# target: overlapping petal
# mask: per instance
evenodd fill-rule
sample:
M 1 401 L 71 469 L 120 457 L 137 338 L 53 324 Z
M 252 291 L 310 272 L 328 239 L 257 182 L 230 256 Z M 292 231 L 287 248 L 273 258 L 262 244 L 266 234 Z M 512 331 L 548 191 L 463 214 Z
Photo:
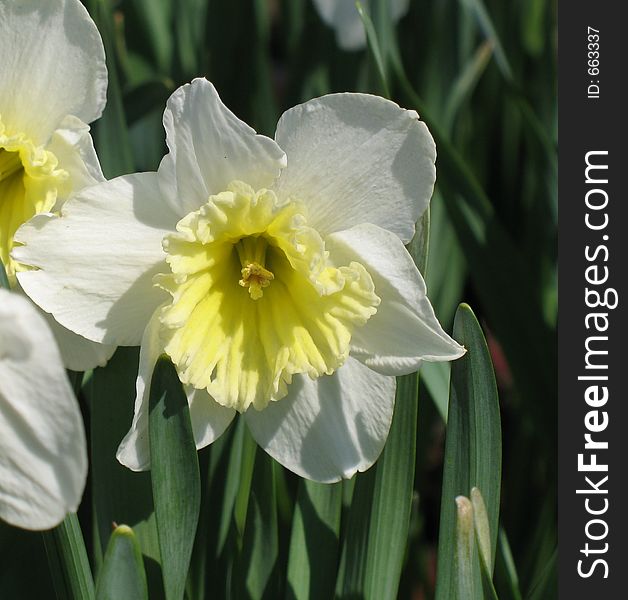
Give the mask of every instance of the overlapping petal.
M 2 62 L 0 73 L 0 115 L 4 123 L 11 125 L 10 133 L 23 132 L 36 144 L 45 144 L 66 115 L 73 115 L 88 123 L 100 117 L 106 101 L 107 75 L 103 45 L 97 29 L 83 5 L 77 0 L 22 0 L 18 2 L 13 0 L 0 3 L 0 55 Z
M 132 470 L 139 471 L 150 468 L 150 452 L 148 432 L 150 384 L 155 364 L 163 351 L 163 344 L 160 339 L 160 307 L 153 314 L 144 333 L 140 351 L 138 375 L 136 383 L 136 396 L 133 422 L 129 431 L 118 448 L 117 457 L 120 462 Z M 194 438 L 198 449 L 208 445 L 220 436 L 228 426 L 235 415 L 235 410 L 223 407 L 212 400 L 205 390 L 198 390 L 186 385 L 185 389 L 188 399 Z
M 295 376 L 286 398 L 272 403 L 261 412 L 251 408 L 243 415 L 256 442 L 277 461 L 300 476 L 320 482 L 332 482 L 351 477 L 357 472 L 366 470 L 375 462 L 382 450 L 391 424 L 395 398 L 395 378 L 380 375 L 351 357 L 345 364 L 332 375 L 313 380 L 304 375 Z
M 283 114 L 277 126 L 276 140 L 288 157 L 288 166 L 281 174 L 275 188 L 279 196 L 304 203 L 310 210 L 310 224 L 322 234 L 343 230 L 365 222 L 373 223 L 398 235 L 406 243 L 414 235 L 414 224 L 427 207 L 435 181 L 435 145 L 427 128 L 414 111 L 400 109 L 397 104 L 379 97 L 362 94 L 345 93 L 323 96 L 290 109 Z
M 69 384 L 54 340 L 43 319 L 26 299 L 17 294 L 0 289 L 0 518 L 14 525 L 29 529 L 48 529 L 59 523 L 67 512 L 76 511 L 83 491 L 87 470 L 87 461 L 84 430 L 80 411 Z
M 401 375 L 416 371 L 423 360 L 430 361 L 454 360 L 464 354 L 464 349 L 444 332 L 428 299 L 425 283 L 409 254 L 395 235 L 374 225 L 364 224 L 329 236 L 325 241 L 333 259 L 341 263 L 348 260 L 357 260 L 364 264 L 374 281 L 376 290 L 383 300 L 376 314 L 361 328 L 357 328 L 352 338 L 352 355 L 374 370 L 387 375 Z
M 163 291 L 153 286 L 152 277 L 166 268 L 161 242 L 164 236 L 173 229 L 178 219 L 160 195 L 156 173 L 147 173 L 121 177 L 83 190 L 65 204 L 60 217 L 45 214 L 39 215 L 20 228 L 16 237 L 22 245 L 13 249 L 14 259 L 33 268 L 18 274 L 19 283 L 31 298 L 65 327 L 91 340 L 116 345 L 137 345 L 153 311 L 167 296 Z
M 224 191 L 232 180 L 242 180 L 256 189 L 270 186 L 286 163 L 285 153 L 272 139 L 259 135 L 245 123 L 237 118 L 221 101 L 213 85 L 205 79 L 195 79 L 192 83 L 184 85 L 174 92 L 168 101 L 164 116 L 167 144 L 170 152 L 163 160 L 159 168 L 161 190 L 180 217 L 199 208 L 212 195 Z

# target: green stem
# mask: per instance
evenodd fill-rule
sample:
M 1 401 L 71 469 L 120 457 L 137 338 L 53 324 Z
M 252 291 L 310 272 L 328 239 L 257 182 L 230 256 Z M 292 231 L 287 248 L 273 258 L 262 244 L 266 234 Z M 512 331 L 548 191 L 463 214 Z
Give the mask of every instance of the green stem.
M 94 600 L 94 584 L 80 525 L 76 514 L 72 513 L 67 515 L 64 521 L 51 531 L 42 532 L 50 569 L 57 597 L 60 600 Z

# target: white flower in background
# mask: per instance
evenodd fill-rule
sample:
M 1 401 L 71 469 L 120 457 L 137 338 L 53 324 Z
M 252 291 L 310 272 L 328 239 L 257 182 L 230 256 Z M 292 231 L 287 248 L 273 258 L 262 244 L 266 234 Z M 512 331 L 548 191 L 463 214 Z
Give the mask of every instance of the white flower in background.
M 345 50 L 360 50 L 366 46 L 366 33 L 357 9 L 355 0 L 312 0 L 322 20 L 328 25 L 334 28 L 338 45 Z M 388 0 L 391 19 L 396 22 L 407 13 L 410 0 Z M 371 3 L 369 0 L 362 0 L 362 5 L 368 9 Z
M 4 265 L 12 288 L 16 283 L 16 272 L 21 268 L 10 256 L 16 230 L 23 223 L 36 214 L 58 210 L 66 198 L 84 187 L 104 180 L 87 124 L 101 116 L 106 100 L 107 75 L 103 45 L 95 25 L 79 0 L 4 0 L 0 5 L 0 182 L 0 259 Z M 75 370 L 85 370 L 106 361 L 114 349 L 92 343 L 60 327 L 49 317 L 49 323 L 62 350 L 66 366 Z
M 257 134 L 224 106 L 209 81 L 200 78 L 178 89 L 169 99 L 164 116 L 169 151 L 156 172 L 125 176 L 84 190 L 64 205 L 61 216 L 40 215 L 21 228 L 13 258 L 36 268 L 17 275 L 27 293 L 68 328 L 95 341 L 120 345 L 141 345 L 135 414 L 131 430 L 119 447 L 118 460 L 134 470 L 148 469 L 148 389 L 155 361 L 164 350 L 173 361 L 187 392 L 197 447 L 204 447 L 222 434 L 238 411 L 242 413 L 255 440 L 273 457 L 297 474 L 319 481 L 335 481 L 368 468 L 380 454 L 389 430 L 394 405 L 395 375 L 416 371 L 422 361 L 454 360 L 465 351 L 442 330 L 427 299 L 424 282 L 404 246 L 413 236 L 415 222 L 427 207 L 435 180 L 435 148 L 430 134 L 416 114 L 379 97 L 360 94 L 331 94 L 288 110 L 279 121 L 275 141 Z
M 32 304 L 19 295 L 0 288 L 0 519 L 18 527 L 37 530 L 48 529 L 57 525 L 68 512 L 75 512 L 80 502 L 87 474 L 86 444 L 81 413 L 68 381 L 55 341 L 45 321 Z

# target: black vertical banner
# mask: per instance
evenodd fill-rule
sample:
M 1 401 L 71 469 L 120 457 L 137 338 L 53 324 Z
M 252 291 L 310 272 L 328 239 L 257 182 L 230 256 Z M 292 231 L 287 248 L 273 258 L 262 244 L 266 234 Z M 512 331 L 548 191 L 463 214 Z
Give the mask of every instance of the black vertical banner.
M 625 305 L 628 301 L 628 231 L 626 182 L 628 167 L 626 105 L 628 70 L 628 34 L 620 11 L 625 5 L 612 0 L 591 2 L 562 0 L 559 4 L 559 338 L 559 583 L 560 599 L 627 598 L 628 488 L 628 331 Z

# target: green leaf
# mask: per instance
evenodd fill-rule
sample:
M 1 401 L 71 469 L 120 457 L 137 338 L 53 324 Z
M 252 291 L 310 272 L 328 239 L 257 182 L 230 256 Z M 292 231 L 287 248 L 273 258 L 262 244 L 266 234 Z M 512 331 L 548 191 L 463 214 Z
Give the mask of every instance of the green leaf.
M 257 445 L 250 434 L 243 419 L 239 419 L 238 425 L 239 429 L 236 433 L 232 450 L 232 458 L 239 462 L 238 468 L 234 469 L 234 474 L 237 475 L 237 493 L 234 500 L 234 509 L 233 516 L 238 533 L 241 539 L 244 534 L 247 516 L 250 500 L 250 492 L 251 488 L 257 449 Z
M 428 113 L 413 89 L 401 67 L 397 64 L 395 71 L 407 102 L 416 107 L 432 133 L 438 149 L 439 184 L 450 220 L 455 229 L 468 263 L 473 266 L 469 273 L 488 318 L 499 337 L 511 367 L 517 384 L 529 402 L 530 409 L 536 412 L 537 422 L 546 429 L 539 437 L 547 442 L 547 451 L 553 451 L 555 435 L 555 403 L 546 401 L 556 393 L 555 379 L 556 352 L 554 335 L 544 320 L 543 308 L 538 296 L 528 283 L 534 280 L 523 255 L 496 215 L 493 206 L 473 173 L 459 152 Z M 529 351 L 532 347 L 536 348 L 534 368 L 530 368 Z M 512 314 L 525 315 L 526 318 L 513 319 Z
M 208 0 L 179 0 L 175 14 L 175 26 L 179 61 L 184 75 L 192 78 L 202 72 L 201 59 L 203 55 L 203 43 L 206 36 L 205 27 L 207 16 Z
M 164 598 L 159 549 L 149 472 L 132 472 L 117 461 L 116 452 L 119 444 L 131 426 L 135 396 L 135 385 L 138 367 L 138 348 L 118 348 L 106 367 L 96 369 L 84 385 L 84 392 L 88 399 L 90 408 L 91 475 L 94 528 L 94 557 L 97 568 L 101 563 L 112 531 L 112 523 L 125 523 L 132 527 L 143 551 L 151 599 Z
M 148 600 L 148 589 L 141 551 L 137 540 L 131 528 L 125 525 L 120 525 L 115 529 L 110 538 L 104 560 L 103 566 L 99 574 L 96 590 L 96 600 Z
M 278 578 L 276 573 L 278 557 L 278 535 L 277 508 L 273 460 L 265 452 L 257 452 L 247 514 L 241 553 L 237 561 L 234 583 L 236 591 L 235 597 L 250 600 L 274 600 L 278 593 Z
M 102 116 L 93 126 L 96 148 L 103 171 L 106 177 L 110 178 L 134 171 L 134 166 L 124 111 L 120 81 L 118 75 L 118 71 L 113 14 L 110 0 L 90 0 L 88 4 L 91 15 L 99 29 L 105 49 L 107 59 L 108 79 L 107 104 Z
M 286 596 L 287 600 L 305 600 L 317 598 L 332 598 L 334 592 L 338 562 L 340 520 L 342 504 L 342 483 L 322 484 L 301 479 L 299 485 L 298 494 L 293 517 L 287 573 L 287 587 Z
M 457 112 L 472 94 L 475 89 L 480 78 L 484 72 L 488 64 L 493 50 L 489 42 L 485 42 L 478 47 L 474 54 L 465 66 L 453 85 L 445 107 L 442 120 L 445 131 L 450 131 L 452 127 Z
M 518 575 L 505 531 L 501 527 L 498 536 L 498 541 L 497 554 L 495 562 L 495 577 L 496 585 L 499 590 L 502 597 L 508 600 L 522 600 L 522 596 L 520 591 Z
M 511 67 L 504 51 L 503 46 L 493 24 L 489 14 L 482 0 L 461 0 L 461 4 L 469 9 L 474 15 L 483 34 L 490 42 L 493 47 L 496 61 L 504 77 L 507 81 L 511 81 L 513 77 Z
M 546 564 L 538 579 L 532 585 L 530 591 L 526 596 L 526 600 L 553 600 L 557 597 L 558 587 L 557 558 L 557 550 L 555 549 L 550 559 Z
M 452 363 L 450 401 L 445 453 L 440 522 L 436 600 L 451 600 L 455 587 L 455 573 L 453 567 L 455 528 L 455 497 L 469 493 L 472 487 L 480 488 L 486 505 L 490 535 L 490 555 L 494 558 L 497 538 L 501 477 L 501 432 L 499 400 L 491 360 L 482 331 L 471 309 L 463 303 L 457 311 L 454 324 L 454 338 L 466 347 L 468 354 Z
M 370 17 L 360 2 L 356 1 L 356 7 L 365 29 L 366 33 L 368 47 L 374 62 L 383 94 L 386 98 L 390 98 L 390 92 L 388 82 L 387 70 L 381 50 L 377 34 Z
M 182 600 L 199 515 L 200 501 L 200 479 L 197 454 L 190 419 L 188 402 L 177 373 L 169 358 L 164 355 L 159 358 L 152 377 L 150 395 L 149 435 L 151 458 L 151 477 L 159 542 L 161 554 L 164 585 L 167 600 Z
M 381 600 L 396 598 L 407 539 L 414 479 L 418 393 L 418 376 L 413 374 L 398 379 L 396 405 L 390 432 L 382 454 L 375 465 L 366 473 L 358 474 L 352 500 L 342 558 L 342 579 L 336 588 L 345 598 L 362 597 L 366 599 Z
M 56 593 L 59 600 L 94 600 L 94 584 L 81 529 L 77 516 L 73 513 L 67 515 L 64 521 L 55 528 L 49 531 L 43 532 L 44 542 Z
M 138 15 L 138 23 L 150 46 L 155 63 L 161 72 L 168 72 L 172 64 L 173 56 L 173 45 L 172 26 L 173 4 L 172 0 L 131 0 Z
M 448 413 L 448 398 L 450 375 L 450 368 L 449 363 L 443 362 L 427 362 L 421 366 L 421 375 L 422 381 L 426 386 L 433 401 L 440 415 L 445 423 L 447 423 Z
M 455 312 L 461 300 L 466 278 L 466 267 L 465 258 L 457 238 L 456 233 L 449 219 L 441 194 L 437 188 L 430 203 L 430 225 L 429 258 L 427 270 L 425 278 L 429 297 L 439 320 L 446 330 L 450 330 Z M 445 365 L 447 369 L 447 387 L 443 402 L 447 405 L 449 385 L 448 363 L 438 362 L 424 365 Z M 422 367 L 422 376 L 425 377 Z

